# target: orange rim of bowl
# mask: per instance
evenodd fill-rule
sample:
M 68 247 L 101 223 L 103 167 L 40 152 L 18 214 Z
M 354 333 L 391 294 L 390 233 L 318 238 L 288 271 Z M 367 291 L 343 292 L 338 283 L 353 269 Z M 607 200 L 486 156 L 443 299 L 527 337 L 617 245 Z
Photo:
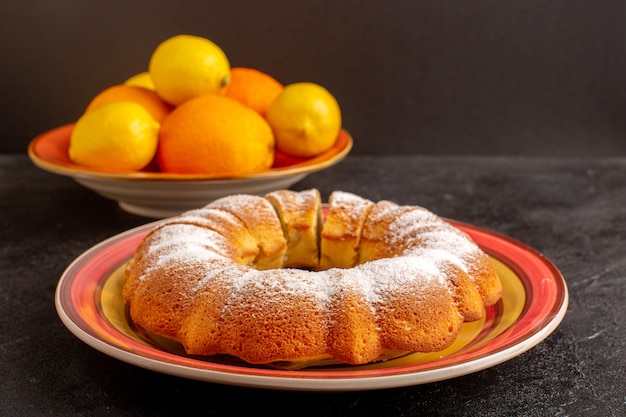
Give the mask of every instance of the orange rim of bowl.
M 341 130 L 335 143 L 330 149 L 319 155 L 309 159 L 289 165 L 270 169 L 262 172 L 237 176 L 230 176 L 203 174 L 183 174 L 143 171 L 101 170 L 74 164 L 69 160 L 68 151 L 71 132 L 75 123 L 71 123 L 50 130 L 39 135 L 31 141 L 28 147 L 28 155 L 35 165 L 43 169 L 57 174 L 75 177 L 79 176 L 126 180 L 169 180 L 184 181 L 223 180 L 238 180 L 268 178 L 310 173 L 330 166 L 342 160 L 350 151 L 353 145 L 352 137 L 345 129 Z

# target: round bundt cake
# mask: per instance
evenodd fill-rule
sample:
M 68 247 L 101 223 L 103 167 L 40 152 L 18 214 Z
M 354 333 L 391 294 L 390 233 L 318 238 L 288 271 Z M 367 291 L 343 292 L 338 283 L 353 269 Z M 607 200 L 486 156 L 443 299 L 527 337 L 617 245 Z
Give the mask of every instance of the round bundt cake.
M 146 236 L 127 266 L 123 298 L 129 306 L 131 319 L 139 326 L 157 334 L 179 341 L 190 355 L 230 354 L 253 364 L 327 358 L 350 364 L 368 363 L 396 351 L 429 352 L 443 350 L 455 340 L 463 322 L 481 319 L 486 307 L 499 301 L 502 290 L 500 281 L 486 254 L 464 233 L 426 209 L 416 206 L 402 206 L 389 201 L 373 202 L 350 193 L 335 191 L 330 195 L 327 208 L 323 210 L 319 190 L 312 189 L 300 192 L 281 190 L 264 196 L 240 195 L 229 196 L 160 223 Z

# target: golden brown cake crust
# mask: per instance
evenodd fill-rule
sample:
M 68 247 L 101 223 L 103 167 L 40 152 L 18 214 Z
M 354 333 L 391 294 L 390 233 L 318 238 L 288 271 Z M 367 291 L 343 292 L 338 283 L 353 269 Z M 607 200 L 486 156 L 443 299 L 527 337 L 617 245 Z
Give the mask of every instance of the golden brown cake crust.
M 296 192 L 283 190 L 263 197 L 240 195 L 224 198 L 161 223 L 141 243 L 126 270 L 127 278 L 122 295 L 130 307 L 130 316 L 137 325 L 180 342 L 188 353 L 199 355 L 230 354 L 252 363 L 267 363 L 329 357 L 344 363 L 357 364 L 370 362 L 391 351 L 429 352 L 444 349 L 456 339 L 463 322 L 482 318 L 485 307 L 498 301 L 502 291 L 499 279 L 487 256 L 467 235 L 424 208 L 416 206 L 401 206 L 389 201 L 375 203 L 349 193 L 337 192 L 330 195 L 326 221 L 321 218 L 321 200 L 318 190 Z
M 258 269 L 270 269 L 281 268 L 283 264 L 283 260 L 287 249 L 287 242 L 283 233 L 281 223 L 273 207 L 267 199 L 257 196 L 240 194 L 219 199 L 211 203 L 206 207 L 224 210 L 236 216 L 245 224 L 252 236 L 256 239 L 260 252 L 254 262 L 254 267 Z

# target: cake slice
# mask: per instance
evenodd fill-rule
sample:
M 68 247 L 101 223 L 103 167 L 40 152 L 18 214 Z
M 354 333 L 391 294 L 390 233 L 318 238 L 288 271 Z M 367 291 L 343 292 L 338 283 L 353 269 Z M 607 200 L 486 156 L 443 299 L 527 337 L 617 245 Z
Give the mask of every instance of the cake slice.
M 319 263 L 319 235 L 322 225 L 321 197 L 317 188 L 298 192 L 287 190 L 282 190 L 270 193 L 264 197 L 272 204 L 281 221 L 288 248 L 283 264 L 283 268 L 304 268 L 317 270 Z
M 335 191 L 330 195 L 327 215 L 321 233 L 321 248 L 320 269 L 328 269 L 332 267 L 345 268 L 351 268 L 358 263 L 359 258 L 357 249 L 360 241 L 361 232 L 366 218 L 370 211 L 374 207 L 374 203 L 361 197 L 347 192 Z

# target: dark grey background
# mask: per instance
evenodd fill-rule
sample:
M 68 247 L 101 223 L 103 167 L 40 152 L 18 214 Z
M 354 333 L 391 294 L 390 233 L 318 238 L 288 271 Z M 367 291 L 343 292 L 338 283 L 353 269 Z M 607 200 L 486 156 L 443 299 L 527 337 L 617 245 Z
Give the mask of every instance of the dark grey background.
M 626 3 L 622 0 L 478 0 L 470 1 L 360 0 L 215 0 L 211 1 L 159 0 L 154 2 L 61 0 L 11 0 L 3 2 L 0 38 L 2 100 L 0 104 L 0 152 L 25 152 L 29 140 L 43 131 L 75 120 L 95 93 L 146 69 L 152 49 L 167 37 L 184 32 L 208 37 L 224 49 L 233 66 L 250 66 L 269 73 L 283 83 L 310 81 L 322 84 L 336 96 L 343 110 L 344 126 L 355 136 L 354 154 L 447 154 L 581 156 L 626 155 Z

